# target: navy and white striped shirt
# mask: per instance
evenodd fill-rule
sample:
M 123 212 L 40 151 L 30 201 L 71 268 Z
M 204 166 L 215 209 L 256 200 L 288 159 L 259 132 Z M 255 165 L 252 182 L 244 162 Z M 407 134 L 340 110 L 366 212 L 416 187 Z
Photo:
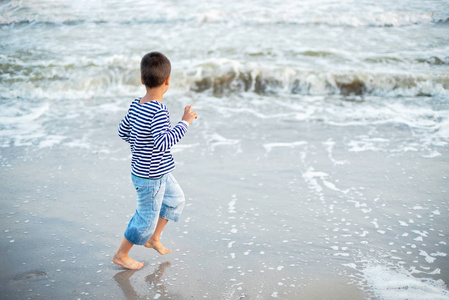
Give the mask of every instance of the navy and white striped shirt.
M 173 170 L 175 167 L 174 160 L 170 152 L 170 148 L 178 142 L 186 133 L 188 126 L 187 121 L 180 121 L 173 129 L 171 126 L 168 109 L 165 105 L 157 101 L 152 101 L 141 104 L 139 102 L 141 98 L 137 98 L 131 104 L 127 114 L 119 125 L 118 133 L 121 138 L 130 144 L 132 156 L 132 169 L 131 173 L 136 176 L 144 178 L 153 179 L 159 178 Z

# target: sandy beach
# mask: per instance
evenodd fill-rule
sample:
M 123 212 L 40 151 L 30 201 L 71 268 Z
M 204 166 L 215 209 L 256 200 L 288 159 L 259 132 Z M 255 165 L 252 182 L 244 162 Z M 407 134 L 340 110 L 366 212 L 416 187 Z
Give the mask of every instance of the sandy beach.
M 346 147 L 339 147 L 349 131 L 354 134 L 356 127 L 330 127 L 318 122 L 296 124 L 302 140 L 290 143 L 264 143 L 271 136 L 280 137 L 291 126 L 291 122 L 265 121 L 259 124 L 276 122 L 277 126 L 266 126 L 262 136 L 256 136 L 246 127 L 244 141 L 235 142 L 232 133 L 235 125 L 252 127 L 253 122 L 231 122 L 232 114 L 214 121 L 218 132 L 229 139 L 220 139 L 215 136 L 202 136 L 201 129 L 212 125 L 206 116 L 191 127 L 185 140 L 173 149 L 178 167 L 174 173 L 186 193 L 187 203 L 181 222 L 169 224 L 162 238 L 165 245 L 174 251 L 164 257 L 144 247 L 135 247 L 131 252 L 133 257 L 146 263 L 141 271 L 127 271 L 111 262 L 124 230 L 135 209 L 135 196 L 129 174 L 129 149 L 116 135 L 116 127 L 121 115 L 118 111 L 108 115 L 97 124 L 88 122 L 89 116 L 77 118 L 73 133 L 88 131 L 90 148 L 73 147 L 74 140 L 48 147 L 3 147 L 1 177 L 3 230 L 1 268 L 2 294 L 5 299 L 238 299 L 364 299 L 373 294 L 365 284 L 369 279 L 366 274 L 370 267 L 386 268 L 390 263 L 399 277 L 401 265 L 418 263 L 439 267 L 439 278 L 448 278 L 448 262 L 444 254 L 446 242 L 444 215 L 447 209 L 445 181 L 448 175 L 447 149 L 440 149 L 442 155 L 431 159 L 408 152 L 395 155 L 390 152 L 360 151 L 348 156 Z M 212 116 L 214 107 L 197 103 L 201 115 Z M 174 115 L 181 113 L 181 101 L 170 102 L 169 97 L 167 102 Z M 393 287 L 399 290 L 404 284 L 413 289 L 413 281 L 399 282 Z M 423 256 L 425 244 L 435 249 Z M 329 150 L 330 140 L 336 144 Z

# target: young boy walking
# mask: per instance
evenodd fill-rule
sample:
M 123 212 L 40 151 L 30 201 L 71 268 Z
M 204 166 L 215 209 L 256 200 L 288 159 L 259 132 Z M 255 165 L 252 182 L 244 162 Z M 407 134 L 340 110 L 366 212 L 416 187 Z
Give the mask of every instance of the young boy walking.
M 124 235 L 123 241 L 113 259 L 114 263 L 129 269 L 139 269 L 143 267 L 143 263 L 130 258 L 128 254 L 133 245 L 143 245 L 148 248 L 153 248 L 162 255 L 172 252 L 163 246 L 160 241 L 161 234 L 169 219 L 177 222 L 184 206 L 184 194 L 181 188 L 171 173 L 175 167 L 173 158 L 169 149 L 178 142 L 185 134 L 192 121 L 197 118 L 197 113 L 191 110 L 193 105 L 186 106 L 182 120 L 172 128 L 167 107 L 162 103 L 163 97 L 169 86 L 171 67 L 170 62 L 166 56 L 158 52 L 150 52 L 141 59 L 141 80 L 146 89 L 146 96 L 135 99 L 131 104 L 127 114 L 121 122 L 118 131 L 120 137 L 130 144 L 132 155 L 132 180 L 136 190 L 138 199 L 136 211 L 129 223 Z

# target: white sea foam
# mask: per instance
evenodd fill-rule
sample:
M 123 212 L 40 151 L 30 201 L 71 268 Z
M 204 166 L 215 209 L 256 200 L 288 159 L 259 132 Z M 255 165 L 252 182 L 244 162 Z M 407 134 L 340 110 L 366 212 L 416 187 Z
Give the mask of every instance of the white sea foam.
M 382 138 L 371 138 L 367 136 L 363 136 L 362 135 L 361 140 L 355 141 L 357 140 L 350 141 L 348 144 L 349 149 L 348 150 L 353 152 L 370 151 L 384 151 L 385 147 L 381 146 L 389 142 L 389 140 Z
M 0 124 L 5 125 L 20 124 L 24 124 L 28 125 L 29 123 L 30 122 L 36 120 L 49 110 L 49 103 L 43 103 L 41 106 L 34 108 L 31 112 L 23 114 L 20 110 L 13 109 L 15 110 L 13 112 L 10 108 L 9 112 L 7 109 L 3 110 L 0 121 Z M 15 114 L 14 117 L 10 115 Z
M 391 267 L 377 263 L 369 263 L 362 270 L 363 277 L 373 294 L 380 299 L 391 300 L 401 299 L 418 300 L 444 300 L 449 299 L 449 292 L 446 286 L 442 280 L 435 280 L 423 278 L 415 278 L 410 272 L 399 266 Z
M 333 156 L 333 148 L 334 148 L 336 143 L 331 139 L 329 139 L 326 141 L 322 143 L 326 146 L 326 151 L 327 149 L 329 159 L 331 160 L 334 165 L 342 165 L 348 163 L 348 161 L 346 160 L 340 160 L 342 161 L 336 160 Z
M 207 142 L 207 143 L 210 147 L 212 151 L 218 146 L 237 145 L 240 141 L 236 139 L 230 139 L 226 138 L 221 135 L 217 133 L 215 133 L 208 135 Z
M 437 259 L 429 255 L 426 251 L 422 250 L 420 250 L 419 255 L 424 256 L 425 259 L 427 263 L 432 263 Z
M 88 149 L 92 146 L 91 145 L 89 142 L 81 140 L 73 140 L 69 142 L 64 142 L 64 146 L 66 146 L 72 148 L 81 148 Z
M 228 204 L 228 212 L 231 213 L 236 213 L 235 206 L 237 201 L 237 197 L 234 195 L 233 195 L 232 199 Z
M 51 136 L 46 136 L 39 144 L 39 148 L 45 148 L 60 144 L 66 138 L 65 136 L 61 136 L 49 135 Z
M 286 148 L 284 147 L 290 148 L 294 148 L 300 146 L 309 144 L 305 141 L 295 141 L 297 142 L 283 143 L 268 143 L 263 145 L 263 146 L 267 152 L 267 153 L 271 152 L 273 148 Z
M 322 194 L 323 188 L 319 183 L 318 179 L 320 179 L 322 182 L 328 189 L 340 192 L 346 195 L 349 191 L 349 189 L 342 190 L 342 189 L 337 188 L 337 186 L 333 183 L 325 179 L 330 175 L 324 172 L 315 171 L 313 167 L 309 167 L 302 175 L 303 178 L 310 188 L 320 195 Z
M 323 190 L 322 186 L 319 184 L 317 178 L 318 178 L 322 179 L 328 176 L 328 174 L 323 172 L 316 172 L 313 167 L 309 167 L 306 172 L 303 173 L 302 176 L 307 183 L 308 183 L 309 187 L 319 193 Z
M 22 108 L 20 102 L 16 102 L 13 106 L 5 107 L 5 109 L 0 111 L 0 147 L 9 147 L 12 141 L 14 146 L 28 146 L 32 145 L 33 141 L 37 140 L 46 135 L 42 128 L 42 118 L 48 111 L 50 107 L 48 103 L 44 103 L 35 107 L 31 105 Z

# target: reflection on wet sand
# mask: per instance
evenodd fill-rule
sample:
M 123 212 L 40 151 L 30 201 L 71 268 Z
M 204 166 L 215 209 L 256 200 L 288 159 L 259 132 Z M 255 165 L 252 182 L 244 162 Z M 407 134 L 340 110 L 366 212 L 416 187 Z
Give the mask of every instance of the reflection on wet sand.
M 163 276 L 166 268 L 171 266 L 171 262 L 162 262 L 154 271 L 154 272 L 146 276 L 145 280 L 148 284 L 149 288 L 148 289 L 149 292 L 155 292 L 154 298 L 165 299 L 170 297 L 164 283 Z M 147 295 L 139 295 L 131 284 L 129 279 L 139 270 L 127 270 L 119 272 L 112 278 L 116 281 L 123 292 L 125 297 L 129 300 L 133 299 L 147 299 Z

